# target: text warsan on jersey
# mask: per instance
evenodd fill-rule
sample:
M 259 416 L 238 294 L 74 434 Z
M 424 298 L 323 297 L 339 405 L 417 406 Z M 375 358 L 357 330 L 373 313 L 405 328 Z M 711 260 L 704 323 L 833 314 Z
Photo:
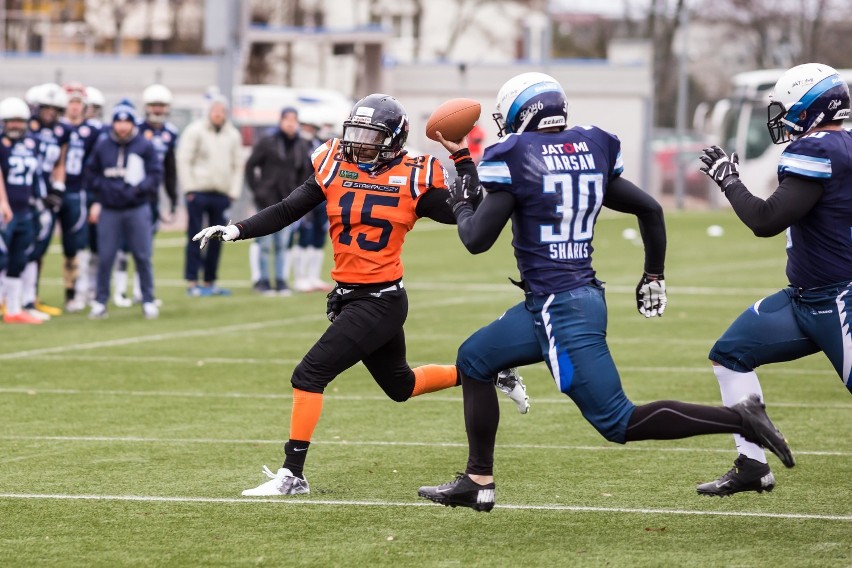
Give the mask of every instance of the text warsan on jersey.
M 546 167 L 551 171 L 576 171 L 591 170 L 595 169 L 594 158 L 585 142 L 577 142 L 558 145 L 542 145 L 542 154 Z

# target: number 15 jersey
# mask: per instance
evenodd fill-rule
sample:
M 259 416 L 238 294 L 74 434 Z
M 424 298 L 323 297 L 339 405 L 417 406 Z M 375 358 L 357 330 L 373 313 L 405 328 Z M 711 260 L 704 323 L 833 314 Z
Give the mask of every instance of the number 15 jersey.
M 590 283 L 595 275 L 592 265 L 592 242 L 594 227 L 609 181 L 621 175 L 623 168 L 620 143 L 617 137 L 593 126 L 577 126 L 558 133 L 528 132 L 508 135 L 487 149 L 477 169 L 481 184 L 490 193 L 501 191 L 510 192 L 516 200 L 512 216 L 513 246 L 521 276 L 534 294 L 549 294 L 573 289 Z
M 350 284 L 367 284 L 389 282 L 402 278 L 403 272 L 401 253 L 406 234 L 412 229 L 418 218 L 415 209 L 421 196 L 433 188 L 447 188 L 446 172 L 438 160 L 428 155 L 415 157 L 403 156 L 397 159 L 390 168 L 376 175 L 370 175 L 358 169 L 357 165 L 342 160 L 340 139 L 331 139 L 314 151 L 312 158 L 316 180 L 326 197 L 334 259 L 332 277 L 335 281 Z

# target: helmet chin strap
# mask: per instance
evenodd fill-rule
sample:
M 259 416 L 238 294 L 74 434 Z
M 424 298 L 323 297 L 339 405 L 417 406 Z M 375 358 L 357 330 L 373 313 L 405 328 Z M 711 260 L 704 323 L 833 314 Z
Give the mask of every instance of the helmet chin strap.
M 525 117 L 517 131 L 518 134 L 524 132 L 527 127 L 530 123 L 534 115 L 534 113 L 528 113 L 526 117 Z

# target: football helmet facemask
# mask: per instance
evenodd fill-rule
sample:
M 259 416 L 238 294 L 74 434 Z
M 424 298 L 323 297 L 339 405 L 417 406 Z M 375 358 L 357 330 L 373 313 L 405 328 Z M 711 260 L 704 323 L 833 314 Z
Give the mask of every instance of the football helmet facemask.
M 552 77 L 546 74 L 537 72 L 519 74 L 506 82 L 498 92 L 496 110 L 492 115 L 497 125 L 499 137 L 511 133 L 518 133 L 556 127 L 563 129 L 567 127 L 568 105 L 567 98 L 561 85 Z
M 358 101 L 353 108 L 348 119 L 343 124 L 343 132 L 341 143 L 343 156 L 346 161 L 357 165 L 363 171 L 374 174 L 403 153 L 409 130 L 409 121 L 405 110 L 393 96 L 382 94 L 372 94 Z
M 850 88 L 833 67 L 816 63 L 809 63 L 796 66 L 786 71 L 778 81 L 769 97 L 767 128 L 774 144 L 781 144 L 800 138 L 811 130 L 826 122 L 847 119 L 850 115 Z

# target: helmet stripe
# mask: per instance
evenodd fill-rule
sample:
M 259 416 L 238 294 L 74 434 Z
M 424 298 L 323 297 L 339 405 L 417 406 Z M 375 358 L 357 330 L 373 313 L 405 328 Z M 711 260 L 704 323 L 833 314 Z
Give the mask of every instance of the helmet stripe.
M 799 124 L 799 114 L 804 110 L 808 110 L 811 104 L 819 97 L 842 81 L 838 74 L 832 74 L 818 82 L 801 97 L 799 101 L 792 106 L 785 119 L 795 125 Z M 789 116 L 793 111 L 796 116 Z
M 518 114 L 523 106 L 531 99 L 538 94 L 546 92 L 557 92 L 562 89 L 558 84 L 550 82 L 543 82 L 541 83 L 536 83 L 528 87 L 516 96 L 506 115 L 505 124 L 508 132 L 514 132 L 513 124 L 516 119 Z

